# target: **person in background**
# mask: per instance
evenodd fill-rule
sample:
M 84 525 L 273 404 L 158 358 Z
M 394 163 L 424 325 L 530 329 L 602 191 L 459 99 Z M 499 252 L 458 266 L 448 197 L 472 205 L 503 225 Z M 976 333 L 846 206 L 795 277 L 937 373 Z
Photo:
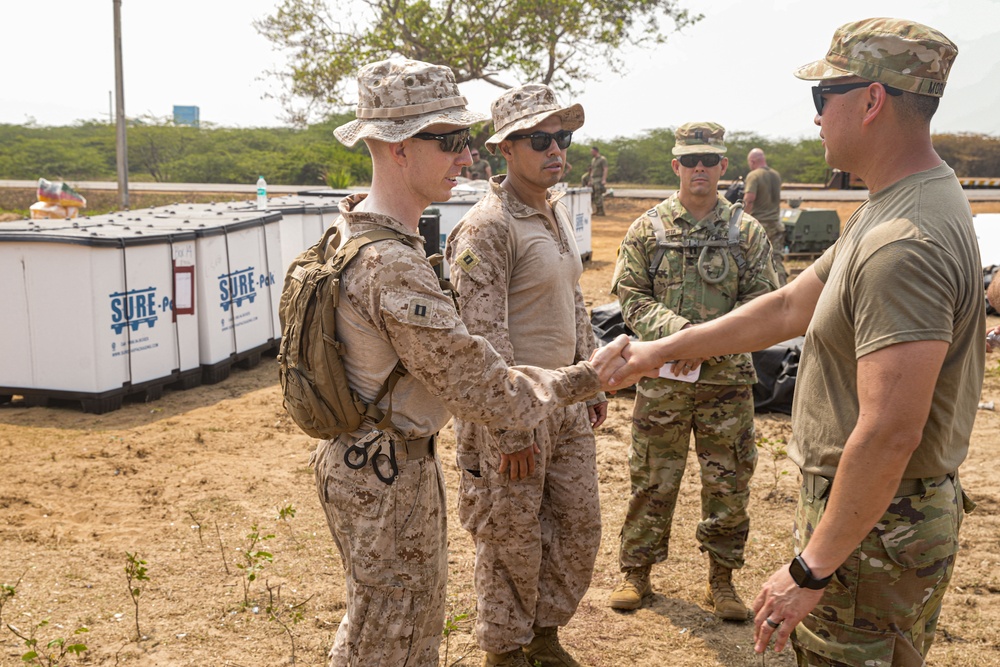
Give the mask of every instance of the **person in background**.
M 765 154 L 761 148 L 754 148 L 749 152 L 747 160 L 750 171 L 745 180 L 743 200 L 746 212 L 752 214 L 765 229 L 772 247 L 772 254 L 780 286 L 787 282 L 787 274 L 783 261 L 783 256 L 785 245 L 785 228 L 780 219 L 780 209 L 782 180 L 779 173 L 767 165 Z
M 744 565 L 749 523 L 749 485 L 757 459 L 754 428 L 752 387 L 757 376 L 749 353 L 700 359 L 688 358 L 674 363 L 671 376 L 645 379 L 637 386 L 629 461 L 632 492 L 621 533 L 619 561 L 624 578 L 608 599 L 612 609 L 638 609 L 651 590 L 650 573 L 653 565 L 667 560 L 673 515 L 693 433 L 700 467 L 702 516 L 695 535 L 702 551 L 708 552 L 709 572 L 706 602 L 720 619 L 746 622 L 749 611 L 735 590 L 731 573 Z M 766 232 L 752 216 L 744 215 L 718 192 L 717 185 L 728 166 L 722 125 L 697 121 L 677 128 L 672 166 L 680 181 L 678 192 L 636 220 L 627 231 L 619 252 L 611 291 L 618 296 L 625 322 L 645 342 L 711 321 L 776 288 L 777 282 Z M 737 233 L 735 246 L 730 243 L 731 229 Z
M 492 171 L 490 163 L 485 159 L 481 158 L 478 149 L 472 148 L 470 152 L 471 154 L 472 164 L 465 168 L 466 177 L 472 180 L 487 180 L 492 177 Z
M 592 191 L 591 197 L 592 201 L 593 215 L 600 216 L 605 216 L 604 205 L 604 196 L 606 189 L 606 184 L 608 168 L 608 164 L 607 160 L 600 152 L 598 146 L 591 146 L 591 152 L 592 158 L 588 169 L 584 176 L 583 185 L 591 187 Z

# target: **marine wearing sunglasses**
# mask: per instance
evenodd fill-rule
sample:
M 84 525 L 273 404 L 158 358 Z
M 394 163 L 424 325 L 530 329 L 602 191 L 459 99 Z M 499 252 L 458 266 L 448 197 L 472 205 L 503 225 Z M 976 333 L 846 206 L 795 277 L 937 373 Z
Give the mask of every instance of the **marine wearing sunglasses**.
M 812 86 L 812 93 L 814 104 L 818 115 L 822 116 L 825 103 L 824 95 L 836 95 L 843 94 L 852 90 L 870 86 L 877 82 L 866 81 L 840 84 L 824 85 Z M 889 95 L 896 96 L 900 96 L 905 91 L 883 84 L 879 83 Z
M 471 132 L 469 128 L 463 128 L 449 133 L 439 134 L 424 132 L 413 134 L 412 138 L 428 141 L 438 141 L 442 152 L 461 153 L 471 144 Z
M 555 141 L 559 149 L 564 150 L 571 145 L 573 131 L 561 130 L 557 132 L 552 133 L 541 131 L 536 131 L 529 134 L 510 134 L 505 139 L 512 140 L 530 139 L 531 147 L 534 151 L 541 152 L 546 151 L 551 145 L 552 141 Z

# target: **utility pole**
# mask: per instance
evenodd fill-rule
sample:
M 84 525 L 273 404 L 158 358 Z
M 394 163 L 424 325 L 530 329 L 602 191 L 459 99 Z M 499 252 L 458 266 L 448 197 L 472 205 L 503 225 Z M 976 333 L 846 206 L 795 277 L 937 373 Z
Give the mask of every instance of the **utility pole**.
M 114 41 L 115 63 L 116 93 L 116 145 L 118 189 L 122 210 L 129 208 L 126 120 L 125 116 L 121 35 L 121 0 L 112 0 L 114 12 Z

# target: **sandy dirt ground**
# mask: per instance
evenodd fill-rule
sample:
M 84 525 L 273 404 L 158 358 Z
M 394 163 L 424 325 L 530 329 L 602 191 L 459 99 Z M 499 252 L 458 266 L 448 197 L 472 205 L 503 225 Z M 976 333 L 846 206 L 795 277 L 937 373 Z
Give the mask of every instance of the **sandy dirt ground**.
M 0 408 L 0 665 L 20 665 L 27 647 L 8 626 L 38 643 L 51 656 L 79 641 L 89 650 L 48 664 L 264 667 L 285 664 L 322 665 L 344 610 L 343 569 L 319 506 L 307 462 L 314 443 L 291 423 L 282 410 L 273 357 L 253 369 L 236 371 L 223 383 L 167 393 L 154 403 L 129 402 L 120 410 L 103 415 L 83 414 L 76 406 L 28 407 L 16 402 Z M 790 651 L 761 658 L 752 652 L 752 626 L 718 621 L 702 605 L 708 565 L 693 539 L 700 512 L 696 461 L 690 458 L 674 524 L 671 558 L 652 573 L 655 593 L 638 612 L 618 613 L 606 607 L 606 598 L 618 580 L 617 543 L 629 488 L 626 462 L 633 395 L 624 392 L 611 400 L 609 421 L 596 433 L 604 535 L 592 584 L 573 621 L 560 633 L 564 641 L 586 666 L 792 666 Z M 1000 480 L 995 469 L 1000 450 L 1000 412 L 980 410 L 962 481 L 980 506 L 964 523 L 958 563 L 929 662 L 933 666 L 1000 666 Z M 737 586 L 749 602 L 770 573 L 790 558 L 790 531 L 799 476 L 783 453 L 792 428 L 786 415 L 757 415 L 760 458 L 753 484 L 747 566 L 736 575 Z M 441 665 L 478 665 L 483 659 L 470 633 L 475 613 L 472 542 L 453 514 L 449 523 L 449 602 Z M 629 223 L 652 202 L 610 200 L 608 217 L 594 220 L 593 255 L 582 280 L 589 307 L 612 301 L 608 290 L 615 251 Z M 449 510 L 457 507 L 454 441 L 450 427 L 443 433 L 440 457 L 448 488 Z M 1000 406 L 1000 362 L 996 354 L 988 360 L 983 400 Z M 131 582 L 139 602 L 131 594 L 125 571 L 133 558 L 145 561 L 145 579 Z M 855 205 L 841 205 L 842 220 Z

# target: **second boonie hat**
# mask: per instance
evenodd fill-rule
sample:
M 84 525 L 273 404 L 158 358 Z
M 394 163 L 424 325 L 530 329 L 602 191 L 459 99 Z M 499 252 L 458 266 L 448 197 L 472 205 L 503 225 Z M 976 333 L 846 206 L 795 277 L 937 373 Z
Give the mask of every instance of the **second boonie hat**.
M 549 86 L 542 84 L 527 84 L 507 91 L 492 103 L 491 110 L 495 133 L 485 142 L 485 146 L 491 153 L 495 153 L 497 145 L 512 133 L 533 127 L 553 115 L 557 116 L 562 120 L 562 130 L 576 131 L 584 124 L 584 109 L 579 103 L 564 107 L 559 104 L 554 92 Z

